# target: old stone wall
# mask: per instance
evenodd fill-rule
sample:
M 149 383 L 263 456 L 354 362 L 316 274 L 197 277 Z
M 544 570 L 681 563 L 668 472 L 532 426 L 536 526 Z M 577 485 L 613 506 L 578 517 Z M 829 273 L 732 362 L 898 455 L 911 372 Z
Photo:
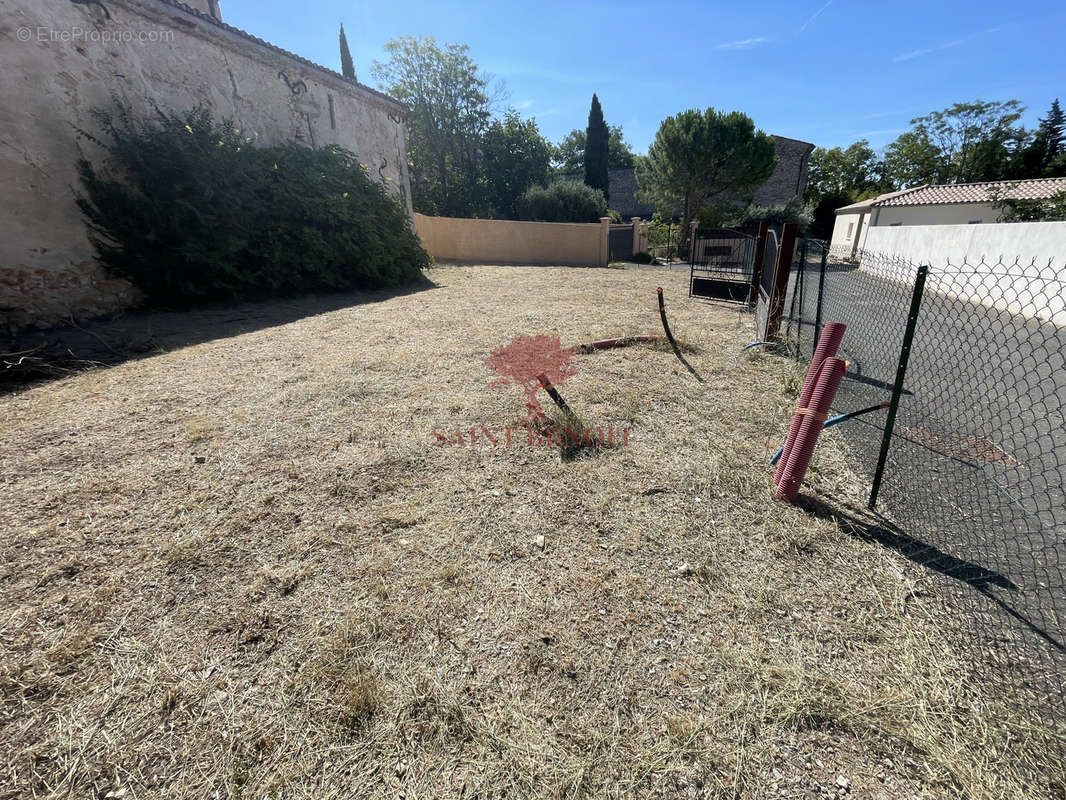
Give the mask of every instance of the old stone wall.
M 778 163 L 770 178 L 754 194 L 754 204 L 762 206 L 777 206 L 786 204 L 795 198 L 802 196 L 806 185 L 809 154 L 813 151 L 813 144 L 774 135 L 775 149 L 778 159 Z
M 197 9 L 169 0 L 104 0 L 97 2 L 62 0 L 0 0 L 0 193 L 0 329 L 52 324 L 69 317 L 85 318 L 126 306 L 136 299 L 128 283 L 107 277 L 96 263 L 75 198 L 78 187 L 76 164 L 80 151 L 91 159 L 103 157 L 100 148 L 77 134 L 78 129 L 97 133 L 90 111 L 111 105 L 114 94 L 142 113 L 149 113 L 153 103 L 167 110 L 184 111 L 203 104 L 219 118 L 232 118 L 242 133 L 267 146 L 294 139 L 316 147 L 334 142 L 351 150 L 411 210 L 405 152 L 403 106 L 381 94 L 222 23 L 213 0 L 197 0 Z

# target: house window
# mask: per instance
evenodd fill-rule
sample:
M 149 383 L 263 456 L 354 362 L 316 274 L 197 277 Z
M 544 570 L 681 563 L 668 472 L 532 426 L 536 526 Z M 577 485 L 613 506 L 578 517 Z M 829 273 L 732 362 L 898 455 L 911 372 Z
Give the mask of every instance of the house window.
M 853 233 L 854 227 L 854 223 L 850 223 L 849 222 L 845 239 L 851 239 Z
M 328 93 L 328 104 L 331 128 L 331 129 L 336 130 L 336 125 L 334 103 L 332 95 Z

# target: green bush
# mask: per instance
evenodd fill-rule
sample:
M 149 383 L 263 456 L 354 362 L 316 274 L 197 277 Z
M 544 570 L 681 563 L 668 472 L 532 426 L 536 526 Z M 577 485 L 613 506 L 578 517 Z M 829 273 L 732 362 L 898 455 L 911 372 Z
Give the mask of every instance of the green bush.
M 634 253 L 631 260 L 635 263 L 640 264 L 648 264 L 653 263 L 654 259 L 652 255 L 645 251 L 639 251 L 641 252 Z
M 558 181 L 546 187 L 535 186 L 528 189 L 521 197 L 518 204 L 518 219 L 551 222 L 597 222 L 607 213 L 606 204 L 602 192 L 577 181 Z
M 766 221 L 773 224 L 796 223 L 801 234 L 806 232 L 813 219 L 813 210 L 800 199 L 796 198 L 785 205 L 771 206 L 760 206 L 752 204 L 745 207 L 722 205 L 703 206 L 698 212 L 699 228 L 744 227 L 760 221 Z
M 106 141 L 88 136 L 108 153 L 106 169 L 81 158 L 78 167 L 85 194 L 77 199 L 90 228 L 90 237 L 104 266 L 141 288 L 150 304 L 183 305 L 200 301 L 244 299 L 305 292 L 392 287 L 417 281 L 430 260 L 409 225 L 404 208 L 370 177 L 353 153 L 335 146 L 313 149 L 290 143 L 274 147 L 256 147 L 227 121 L 217 124 L 202 107 L 181 115 L 157 111 L 151 120 L 138 119 L 121 104 L 115 112 L 97 111 Z

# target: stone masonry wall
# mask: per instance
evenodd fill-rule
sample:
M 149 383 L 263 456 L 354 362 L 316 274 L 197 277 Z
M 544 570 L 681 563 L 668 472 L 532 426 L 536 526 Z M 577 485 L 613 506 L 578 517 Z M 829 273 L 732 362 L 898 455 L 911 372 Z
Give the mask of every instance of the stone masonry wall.
M 773 206 L 784 205 L 798 196 L 802 196 L 806 185 L 808 160 L 814 144 L 774 135 L 775 147 L 778 163 L 770 178 L 754 194 L 754 203 L 761 206 Z
M 77 135 L 77 129 L 97 132 L 90 110 L 111 105 L 114 94 L 145 114 L 153 103 L 167 110 L 184 111 L 203 104 L 218 118 L 234 118 L 237 128 L 266 146 L 294 139 L 316 147 L 334 142 L 351 150 L 411 210 L 404 136 L 404 107 L 389 98 L 232 28 L 202 11 L 168 0 L 78 0 L 0 0 L 0 163 L 0 328 L 44 327 L 72 316 L 82 319 L 127 306 L 137 298 L 129 283 L 105 275 L 97 264 L 75 199 L 79 151 L 94 160 L 104 155 L 98 146 Z M 217 10 L 217 3 L 197 0 L 197 7 Z

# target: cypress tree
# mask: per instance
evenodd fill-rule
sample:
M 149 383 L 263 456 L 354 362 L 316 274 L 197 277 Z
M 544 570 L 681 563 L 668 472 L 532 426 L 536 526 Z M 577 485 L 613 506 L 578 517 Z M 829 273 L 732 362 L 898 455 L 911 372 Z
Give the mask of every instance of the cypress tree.
M 1057 97 L 1052 103 L 1047 118 L 1041 121 L 1041 126 L 1045 132 L 1046 138 L 1047 156 L 1049 161 L 1065 151 L 1066 145 L 1066 117 L 1060 106 Z
M 357 80 L 353 61 L 347 41 L 343 25 L 341 23 L 339 37 L 339 41 L 342 73 L 344 77 L 353 81 Z
M 605 201 L 609 201 L 608 154 L 609 131 L 604 119 L 602 110 L 598 97 L 593 94 L 586 133 L 585 156 L 584 162 L 585 174 L 585 184 L 602 191 Z

